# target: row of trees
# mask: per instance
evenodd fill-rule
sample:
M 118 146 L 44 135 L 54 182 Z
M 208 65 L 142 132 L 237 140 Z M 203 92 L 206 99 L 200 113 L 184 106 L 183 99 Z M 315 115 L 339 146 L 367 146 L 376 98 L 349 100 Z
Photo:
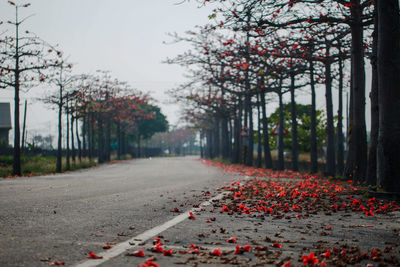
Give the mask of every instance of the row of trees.
M 396 73 L 399 67 L 399 48 L 400 28 L 399 3 L 395 0 L 231 0 L 221 3 L 208 18 L 215 22 L 187 33 L 184 37 L 173 35 L 175 41 L 185 41 L 191 43 L 194 48 L 166 62 L 173 64 L 179 64 L 190 68 L 188 75 L 190 79 L 173 92 L 177 99 L 185 103 L 187 119 L 199 127 L 208 144 L 208 157 L 220 156 L 238 163 L 242 157 L 247 165 L 253 165 L 253 147 L 256 124 L 263 143 L 265 168 L 273 168 L 269 143 L 269 126 L 266 107 L 271 101 L 277 99 L 280 107 L 279 124 L 283 126 L 284 114 L 283 95 L 287 93 L 290 97 L 291 131 L 291 169 L 297 170 L 299 145 L 298 134 L 298 115 L 296 97 L 303 92 L 310 94 L 310 138 L 311 172 L 318 171 L 317 153 L 318 143 L 316 124 L 316 90 L 325 89 L 326 141 L 326 175 L 342 174 L 357 183 L 377 184 L 387 190 L 400 191 L 397 180 L 400 175 L 397 166 L 400 158 L 395 152 L 400 143 L 398 112 L 396 105 L 400 100 Z M 372 126 L 370 150 L 368 154 L 365 115 L 365 57 L 370 59 L 372 65 L 371 114 Z M 344 152 L 343 117 L 343 94 L 348 81 L 350 81 L 349 125 L 346 156 Z M 283 145 L 284 129 L 279 126 L 279 157 L 277 169 L 284 169 Z M 336 132 L 334 123 L 333 98 L 333 88 L 337 89 L 338 106 Z M 249 138 L 244 137 L 243 130 L 248 127 Z M 203 2 L 221 2 L 207 0 Z M 277 97 L 271 98 L 271 92 Z
M 127 84 L 111 78 L 109 72 L 98 71 L 96 75 L 69 75 L 63 65 L 60 65 L 48 80 L 58 87 L 58 92 L 45 98 L 44 102 L 58 106 L 58 140 L 57 171 L 61 171 L 62 143 L 62 114 L 66 113 L 66 168 L 70 169 L 70 155 L 74 163 L 76 156 L 80 158 L 88 156 L 90 160 L 96 156 L 99 163 L 110 161 L 112 147 L 116 148 L 117 159 L 128 152 L 127 141 L 136 141 L 138 148 L 138 156 L 140 157 L 141 140 L 150 138 L 154 133 L 168 130 L 168 123 L 158 107 L 151 104 L 148 96 L 131 88 Z M 78 150 L 76 154 L 74 140 L 76 140 Z M 81 135 L 79 129 L 83 130 Z
M 20 119 L 19 107 L 21 90 L 27 90 L 41 83 L 48 83 L 58 88 L 57 92 L 53 95 L 46 96 L 42 101 L 58 106 L 58 138 L 57 171 L 62 172 L 62 166 L 63 114 L 66 114 L 66 143 L 67 169 L 70 169 L 70 158 L 75 161 L 76 157 L 80 158 L 87 156 L 91 159 L 97 157 L 99 163 L 111 160 L 111 146 L 116 147 L 118 159 L 122 154 L 127 153 L 127 140 L 135 141 L 140 146 L 141 139 L 151 137 L 154 133 L 167 130 L 168 124 L 165 117 L 157 106 L 151 104 L 151 99 L 146 95 L 133 89 L 127 84 L 111 78 L 109 72 L 99 71 L 94 75 L 72 75 L 72 65 L 67 62 L 61 51 L 28 31 L 22 31 L 22 26 L 27 17 L 20 19 L 19 10 L 30 6 L 30 4 L 23 4 L 19 5 L 9 0 L 9 4 L 15 7 L 15 20 L 6 22 L 14 27 L 14 33 L 11 37 L 4 34 L 0 35 L 0 88 L 14 88 L 15 95 L 14 102 L 14 160 L 13 173 L 21 176 Z

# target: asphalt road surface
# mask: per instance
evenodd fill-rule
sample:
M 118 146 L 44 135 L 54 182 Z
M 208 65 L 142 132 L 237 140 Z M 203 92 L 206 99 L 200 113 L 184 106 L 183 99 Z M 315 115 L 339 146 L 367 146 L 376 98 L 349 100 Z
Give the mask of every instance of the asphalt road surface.
M 179 158 L 159 158 L 135 160 L 101 166 L 96 168 L 65 174 L 26 178 L 0 180 L 0 266 L 47 266 L 54 261 L 62 261 L 69 266 L 84 262 L 89 251 L 102 252 L 102 247 L 108 243 L 116 244 L 122 243 L 180 215 L 170 210 L 176 207 L 181 211 L 185 211 L 217 194 L 213 190 L 229 181 L 231 177 L 223 174 L 216 168 L 208 167 L 193 157 L 181 157 Z

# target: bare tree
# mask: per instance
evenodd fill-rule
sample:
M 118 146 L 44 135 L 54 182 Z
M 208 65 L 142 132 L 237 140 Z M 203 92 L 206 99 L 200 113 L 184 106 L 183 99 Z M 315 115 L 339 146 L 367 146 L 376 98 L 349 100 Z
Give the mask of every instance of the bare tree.
M 23 88 L 26 90 L 37 85 L 38 82 L 44 82 L 47 76 L 44 72 L 47 68 L 60 64 L 56 56 L 61 56 L 61 52 L 56 50 L 35 35 L 30 33 L 29 31 L 21 32 L 21 26 L 29 16 L 22 19 L 19 16 L 19 10 L 30 6 L 30 4 L 24 4 L 18 5 L 11 1 L 7 1 L 15 8 L 15 19 L 7 22 L 14 27 L 14 32 L 13 36 L 8 36 L 4 37 L 1 43 L 0 54 L 0 67 L 2 74 L 2 78 L 0 81 L 1 86 L 14 88 L 15 95 L 14 102 L 14 150 L 13 175 L 21 175 L 21 163 L 20 159 L 21 155 L 20 146 L 20 113 L 19 109 L 20 99 L 20 92 Z

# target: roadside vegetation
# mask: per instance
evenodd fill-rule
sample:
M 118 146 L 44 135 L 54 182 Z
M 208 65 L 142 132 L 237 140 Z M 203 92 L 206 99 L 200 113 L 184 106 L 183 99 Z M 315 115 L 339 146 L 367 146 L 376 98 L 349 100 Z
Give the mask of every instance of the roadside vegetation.
M 56 172 L 56 162 L 57 158 L 54 156 L 46 156 L 48 157 L 40 156 L 32 156 L 28 157 L 23 155 L 21 158 L 21 169 L 22 171 L 21 176 L 25 176 L 27 177 L 43 175 L 54 173 Z M 0 155 L 0 177 L 9 178 L 20 177 L 12 175 L 13 165 L 13 156 L 6 156 Z M 71 164 L 69 171 L 92 167 L 97 165 L 97 162 L 91 161 L 87 158 L 82 158 L 82 161 Z M 66 159 L 64 156 L 63 161 L 63 166 L 65 166 L 61 172 L 66 172 Z

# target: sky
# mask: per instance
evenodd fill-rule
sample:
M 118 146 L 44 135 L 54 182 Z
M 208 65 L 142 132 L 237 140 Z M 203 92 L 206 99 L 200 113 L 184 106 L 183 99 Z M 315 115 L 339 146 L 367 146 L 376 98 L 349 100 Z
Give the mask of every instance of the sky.
M 166 34 L 176 32 L 181 35 L 186 31 L 191 30 L 197 25 L 204 25 L 209 21 L 208 16 L 211 12 L 211 7 L 205 7 L 199 8 L 199 4 L 193 0 L 184 3 L 180 0 L 40 0 L 24 1 L 14 0 L 19 4 L 31 3 L 31 7 L 21 10 L 21 18 L 33 14 L 23 25 L 23 29 L 33 32 L 44 40 L 53 45 L 58 44 L 60 49 L 74 65 L 73 69 L 75 73 L 93 73 L 98 69 L 111 71 L 112 76 L 122 81 L 127 81 L 131 86 L 151 95 L 156 100 L 172 125 L 178 123 L 179 117 L 179 110 L 177 104 L 167 104 L 172 101 L 166 96 L 166 91 L 177 86 L 180 82 L 184 81 L 183 74 L 184 70 L 180 67 L 161 63 L 168 57 L 173 57 L 189 48 L 186 44 L 164 44 L 172 39 Z M 56 135 L 56 111 L 36 100 L 55 88 L 46 88 L 42 85 L 21 95 L 22 102 L 28 99 L 27 127 L 31 134 L 35 133 L 44 134 L 51 133 Z M 6 0 L 0 0 L 0 21 L 6 21 L 11 19 L 15 16 L 13 7 L 8 4 Z M 0 102 L 13 102 L 13 90 L 0 90 Z M 10 141 L 13 135 L 10 130 Z
M 190 47 L 186 44 L 164 44 L 172 39 L 166 34 L 175 32 L 181 34 L 189 30 L 193 30 L 196 25 L 203 25 L 209 22 L 208 16 L 212 13 L 212 6 L 200 7 L 196 0 L 185 1 L 179 0 L 32 0 L 31 2 L 15 0 L 18 4 L 31 3 L 31 7 L 23 9 L 21 13 L 22 18 L 33 14 L 23 25 L 23 29 L 33 32 L 52 45 L 58 44 L 64 54 L 74 65 L 73 69 L 76 74 L 87 73 L 94 73 L 98 69 L 111 71 L 111 75 L 121 81 L 126 81 L 133 87 L 151 95 L 158 103 L 172 126 L 179 123 L 179 105 L 172 103 L 166 92 L 185 80 L 183 76 L 185 70 L 181 67 L 162 63 L 167 57 L 171 58 L 178 54 L 182 53 Z M 27 122 L 28 137 L 37 134 L 45 135 L 50 134 L 56 136 L 57 118 L 57 112 L 37 99 L 41 98 L 57 88 L 46 88 L 42 85 L 21 94 L 21 112 L 23 108 L 22 104 L 25 98 L 28 102 Z M 14 9 L 4 0 L 0 0 L 0 21 L 6 21 L 14 17 Z M 13 102 L 13 90 L 0 90 L 0 102 Z M 325 109 L 324 89 L 320 88 L 317 93 L 317 108 Z M 299 94 L 297 100 L 301 103 L 310 103 L 310 98 L 308 94 Z M 334 89 L 334 112 L 337 112 L 337 91 Z M 367 76 L 367 91 L 370 86 L 368 74 Z M 270 108 L 270 112 L 278 106 L 274 104 Z M 369 128 L 369 117 L 367 112 L 367 127 Z M 367 110 L 369 101 L 367 92 Z M 12 131 L 10 131 L 10 140 L 12 140 Z M 1 26 L 0 33 L 4 31 Z M 367 65 L 367 71 L 371 68 Z

